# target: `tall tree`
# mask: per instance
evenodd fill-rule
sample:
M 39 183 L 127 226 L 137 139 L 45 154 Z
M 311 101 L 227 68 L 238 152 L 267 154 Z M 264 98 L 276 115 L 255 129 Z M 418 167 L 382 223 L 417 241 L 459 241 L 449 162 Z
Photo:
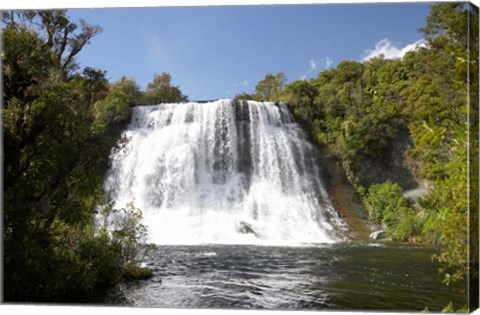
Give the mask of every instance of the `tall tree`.
M 255 88 L 254 99 L 261 101 L 276 101 L 280 94 L 283 88 L 286 81 L 286 77 L 283 72 L 279 72 L 275 74 L 268 73 L 264 79 L 258 82 Z
M 178 86 L 173 86 L 171 83 L 171 76 L 168 72 L 164 72 L 160 75 L 156 74 L 154 77 L 152 82 L 148 84 L 144 96 L 144 102 L 150 105 L 154 104 L 167 103 L 179 103 L 188 101 L 188 97 L 182 93 Z
M 66 71 L 72 71 L 78 69 L 78 65 L 75 62 L 75 57 L 92 38 L 99 34 L 103 30 L 97 25 L 90 25 L 84 20 L 80 20 L 80 25 L 70 21 L 65 10 L 49 10 L 45 11 L 39 10 L 34 10 L 30 11 L 7 11 L 2 13 L 2 21 L 7 24 L 12 26 L 35 30 L 44 40 L 48 48 L 53 52 L 57 59 L 61 64 L 61 68 Z

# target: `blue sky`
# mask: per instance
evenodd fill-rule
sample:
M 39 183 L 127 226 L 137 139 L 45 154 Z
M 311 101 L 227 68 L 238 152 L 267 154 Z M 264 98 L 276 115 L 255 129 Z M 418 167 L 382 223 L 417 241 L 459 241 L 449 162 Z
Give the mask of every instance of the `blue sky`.
M 423 37 L 416 29 L 423 26 L 429 11 L 429 3 L 407 3 L 385 4 L 332 4 L 272 6 L 184 7 L 142 8 L 72 9 L 67 12 L 73 20 L 84 19 L 90 23 L 100 25 L 104 30 L 77 56 L 81 66 L 91 66 L 105 70 L 109 79 L 113 81 L 124 75 L 135 80 L 143 89 L 155 73 L 170 72 L 176 85 L 192 100 L 201 100 L 234 97 L 236 93 L 253 91 L 256 83 L 268 73 L 285 72 L 288 82 L 317 76 L 320 70 L 331 67 L 343 60 L 360 60 L 380 52 L 392 57 L 398 56 Z

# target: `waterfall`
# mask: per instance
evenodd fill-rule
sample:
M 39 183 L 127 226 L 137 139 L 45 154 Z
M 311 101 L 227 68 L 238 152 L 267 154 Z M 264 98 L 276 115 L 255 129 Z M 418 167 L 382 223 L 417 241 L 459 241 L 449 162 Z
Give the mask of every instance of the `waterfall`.
M 343 224 L 331 203 L 322 182 L 320 169 L 316 157 L 318 153 L 306 139 L 302 130 L 294 121 L 286 105 L 267 102 L 220 100 L 207 103 L 164 104 L 152 106 L 139 106 L 134 108 L 130 125 L 124 133 L 121 142 L 111 155 L 111 168 L 105 182 L 105 188 L 117 208 L 133 201 L 135 206 L 143 211 L 145 223 L 148 227 L 150 240 L 158 244 L 204 244 L 211 243 L 234 244 L 278 244 L 331 243 L 343 238 L 339 232 Z

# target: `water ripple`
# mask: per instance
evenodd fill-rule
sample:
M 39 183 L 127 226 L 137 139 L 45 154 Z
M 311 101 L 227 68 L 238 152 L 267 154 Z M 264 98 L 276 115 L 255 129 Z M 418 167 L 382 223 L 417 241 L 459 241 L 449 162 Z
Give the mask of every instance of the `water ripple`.
M 151 280 L 133 282 L 120 288 L 131 305 L 146 307 L 266 309 L 332 309 L 421 310 L 428 306 L 430 310 L 441 310 L 449 300 L 460 304 L 466 302 L 466 297 L 455 288 L 448 288 L 442 284 L 435 264 L 431 263 L 430 257 L 435 248 L 391 244 L 375 247 L 360 243 L 343 243 L 332 246 L 303 247 L 229 246 L 160 246 L 146 264 L 155 272 Z

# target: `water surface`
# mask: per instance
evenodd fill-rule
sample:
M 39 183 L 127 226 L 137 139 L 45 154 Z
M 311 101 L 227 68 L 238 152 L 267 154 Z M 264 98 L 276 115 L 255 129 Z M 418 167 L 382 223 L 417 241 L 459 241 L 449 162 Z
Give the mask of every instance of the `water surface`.
M 456 288 L 449 288 L 442 284 L 437 265 L 430 259 L 436 248 L 409 244 L 345 242 L 344 243 L 299 247 L 287 247 L 232 245 L 190 246 L 160 246 L 149 258 L 147 264 L 155 273 L 152 279 L 130 283 L 120 287 L 129 305 L 144 307 L 188 308 L 282 309 L 287 310 L 387 310 L 420 311 L 426 307 L 434 311 L 439 311 L 451 300 L 460 308 L 466 303 L 466 296 Z

